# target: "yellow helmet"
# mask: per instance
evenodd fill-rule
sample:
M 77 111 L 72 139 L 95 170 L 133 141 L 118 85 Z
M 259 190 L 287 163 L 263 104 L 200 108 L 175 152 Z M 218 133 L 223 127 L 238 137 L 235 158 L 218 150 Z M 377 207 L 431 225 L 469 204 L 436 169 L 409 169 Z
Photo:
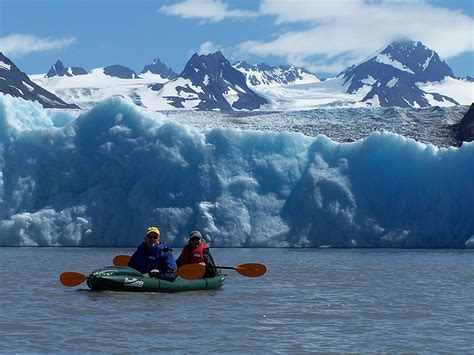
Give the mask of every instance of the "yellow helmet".
M 158 228 L 153 226 L 151 227 L 149 227 L 146 232 L 146 236 L 152 233 L 154 233 L 158 235 L 159 236 L 160 236 L 160 232 Z

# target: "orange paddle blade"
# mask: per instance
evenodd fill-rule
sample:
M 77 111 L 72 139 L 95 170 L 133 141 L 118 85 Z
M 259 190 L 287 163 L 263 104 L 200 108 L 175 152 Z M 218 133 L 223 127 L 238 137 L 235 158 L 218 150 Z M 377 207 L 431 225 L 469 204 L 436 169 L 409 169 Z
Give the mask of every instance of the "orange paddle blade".
M 247 264 L 242 264 L 234 267 L 234 270 L 238 272 L 240 274 L 247 277 L 259 277 L 265 274 L 267 270 L 266 266 L 264 264 L 254 263 L 245 263 Z
M 131 256 L 125 255 L 117 255 L 113 260 L 113 265 L 118 266 L 128 266 L 128 264 L 131 258 Z
M 205 271 L 205 266 L 198 264 L 187 264 L 180 267 L 176 270 L 176 274 L 180 277 L 184 279 L 191 280 L 200 278 L 204 275 Z
M 82 283 L 86 280 L 86 276 L 80 273 L 76 272 L 65 272 L 60 275 L 60 282 L 65 286 L 69 287 L 73 287 L 78 285 Z

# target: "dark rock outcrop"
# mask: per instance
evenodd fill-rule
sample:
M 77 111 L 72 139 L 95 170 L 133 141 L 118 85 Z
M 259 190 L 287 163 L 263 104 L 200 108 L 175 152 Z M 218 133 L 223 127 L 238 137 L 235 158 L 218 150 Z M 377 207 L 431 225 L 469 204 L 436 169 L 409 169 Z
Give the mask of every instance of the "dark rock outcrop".
M 45 77 L 52 78 L 50 77 L 58 76 L 63 77 L 61 76 L 66 76 L 70 77 L 78 75 L 83 75 L 88 74 L 86 70 L 80 67 L 73 67 L 65 68 L 63 64 L 59 59 L 50 69 L 46 75 Z
M 113 65 L 109 66 L 103 68 L 105 74 L 109 76 L 116 77 L 124 79 L 133 79 L 138 78 L 138 76 L 132 69 L 119 65 Z
M 456 142 L 459 147 L 464 142 L 470 142 L 474 140 L 474 103 L 472 103 L 468 111 L 459 123 L 452 126 Z
M 163 83 L 157 83 L 150 85 L 149 88 L 154 91 L 158 91 L 162 89 L 164 85 Z

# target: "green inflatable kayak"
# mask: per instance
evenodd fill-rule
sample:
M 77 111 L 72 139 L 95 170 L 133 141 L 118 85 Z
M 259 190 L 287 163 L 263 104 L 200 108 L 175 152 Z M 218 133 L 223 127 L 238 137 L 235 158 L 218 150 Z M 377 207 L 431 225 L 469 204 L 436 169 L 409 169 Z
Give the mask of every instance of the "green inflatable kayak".
M 97 290 L 119 291 L 142 292 L 164 292 L 168 293 L 198 290 L 207 290 L 220 288 L 224 282 L 225 276 L 219 275 L 213 278 L 203 278 L 192 280 L 186 280 L 178 277 L 175 281 L 172 282 L 156 278 L 152 278 L 147 275 L 144 275 L 132 268 L 120 266 L 111 266 L 93 271 L 87 278 L 87 284 L 91 290 Z

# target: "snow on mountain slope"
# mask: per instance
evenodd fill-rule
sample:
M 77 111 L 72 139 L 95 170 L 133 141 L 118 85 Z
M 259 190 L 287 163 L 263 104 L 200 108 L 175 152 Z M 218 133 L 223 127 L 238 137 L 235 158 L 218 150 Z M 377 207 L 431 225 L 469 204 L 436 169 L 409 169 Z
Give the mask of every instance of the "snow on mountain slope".
M 199 94 L 204 92 L 201 87 L 193 85 L 191 80 L 179 77 L 168 82 L 160 91 L 156 92 L 151 91 L 147 92 L 141 91 L 142 99 L 145 107 L 158 111 L 163 110 L 174 110 L 182 108 L 187 109 L 196 109 L 200 103 Z
M 473 99 L 473 86 L 471 81 L 455 79 L 449 66 L 441 59 L 437 53 L 418 42 L 405 40 L 400 40 L 391 43 L 356 65 L 349 67 L 336 77 L 320 82 L 302 83 L 302 78 L 293 81 L 285 79 L 284 71 L 279 67 L 272 67 L 264 64 L 255 66 L 251 66 L 244 62 L 236 63 L 235 67 L 244 73 L 250 86 L 258 93 L 266 98 L 270 103 L 266 108 L 277 110 L 296 110 L 330 106 L 347 107 L 409 107 L 452 106 L 460 104 L 469 105 Z M 320 80 L 308 76 L 304 80 Z M 433 83 L 442 80 L 441 84 Z
M 252 110 L 259 109 L 268 102 L 247 86 L 245 76 L 238 70 L 234 68 L 220 51 L 206 55 L 200 55 L 194 54 L 178 77 L 165 84 L 163 88 L 156 94 L 155 98 L 151 97 L 152 102 L 155 100 L 159 102 L 150 104 L 154 107 L 166 107 L 170 109 L 183 109 L 218 110 L 226 111 L 235 110 Z
M 272 110 L 304 110 L 313 109 L 316 107 L 344 106 L 357 107 L 359 101 L 363 95 L 353 95 L 345 92 L 342 78 L 332 78 L 327 80 L 308 84 L 302 84 L 273 86 L 261 85 L 253 88 L 258 94 L 266 98 L 269 102 L 265 109 Z
M 303 68 L 286 65 L 270 65 L 263 63 L 255 65 L 250 65 L 244 61 L 240 61 L 232 65 L 245 75 L 247 83 L 250 87 L 257 87 L 262 85 L 269 86 L 273 86 L 305 84 L 319 82 L 319 78 Z
M 193 55 L 179 76 L 173 78 L 174 72 L 157 59 L 143 69 L 139 77 L 129 69 L 124 67 L 117 69 L 115 78 L 104 74 L 104 68 L 98 68 L 85 75 L 44 78 L 43 74 L 31 76 L 33 80 L 67 101 L 76 103 L 83 108 L 91 108 L 99 101 L 114 95 L 129 97 L 137 104 L 155 110 L 173 110 L 182 109 L 205 110 L 302 110 L 324 107 L 411 107 L 416 108 L 440 106 L 470 105 L 474 100 L 474 81 L 466 79 L 456 79 L 451 69 L 436 53 L 419 42 L 400 40 L 391 43 L 356 65 L 348 67 L 336 77 L 322 81 L 314 75 L 301 68 L 286 65 L 274 66 L 265 64 L 251 65 L 241 61 L 233 65 L 219 52 L 205 56 Z
M 435 82 L 430 82 L 424 83 L 418 82 L 417 84 L 420 89 L 426 92 L 430 93 L 435 92 L 452 98 L 462 105 L 469 105 L 474 102 L 474 82 L 466 79 L 460 79 L 449 77 L 445 77 L 443 80 Z M 431 102 L 432 106 L 436 105 L 441 106 L 439 102 Z
M 416 84 L 420 82 L 430 82 L 442 80 L 447 77 L 454 77 L 453 73 L 450 67 L 441 59 L 437 53 L 418 42 L 406 40 L 399 40 L 391 43 L 378 53 L 358 64 L 348 68 L 337 76 L 344 78 L 344 84 L 348 83 L 347 92 L 352 94 L 357 93 L 365 86 L 371 86 L 371 90 L 363 97 L 362 101 L 386 107 L 392 106 L 405 107 L 427 107 L 436 105 L 443 106 L 460 104 L 455 99 L 438 92 L 425 92 Z
M 44 87 L 53 92 L 63 99 L 75 103 L 84 109 L 92 108 L 98 102 L 112 96 L 118 96 L 130 97 L 138 105 L 143 105 L 140 94 L 152 90 L 147 87 L 156 83 L 164 83 L 168 81 L 159 75 L 148 72 L 135 79 L 124 79 L 104 74 L 104 68 L 96 68 L 91 70 L 88 74 L 70 77 L 66 76 L 56 76 L 48 78 L 43 74 L 30 75 L 30 78 L 39 85 Z
M 66 102 L 43 87 L 34 82 L 9 59 L 0 52 L 0 93 L 6 94 L 15 97 L 19 97 L 25 100 L 39 102 L 44 108 L 57 108 L 74 109 L 78 108 L 75 104 Z

